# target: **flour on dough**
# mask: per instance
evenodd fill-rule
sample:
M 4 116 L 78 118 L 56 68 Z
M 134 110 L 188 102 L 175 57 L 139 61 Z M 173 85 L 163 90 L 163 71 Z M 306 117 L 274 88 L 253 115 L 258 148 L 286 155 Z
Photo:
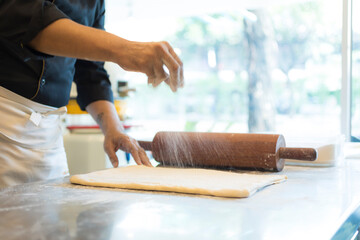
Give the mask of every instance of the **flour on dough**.
M 191 168 L 172 168 L 156 167 L 156 168 L 141 166 L 128 166 L 98 171 L 86 174 L 75 175 L 70 178 L 71 183 L 92 186 L 108 187 L 129 189 L 148 190 L 208 195 L 224 197 L 236 197 L 240 198 L 249 196 L 258 190 L 266 186 L 283 181 L 287 178 L 286 175 L 242 173 L 238 173 L 225 171 Z

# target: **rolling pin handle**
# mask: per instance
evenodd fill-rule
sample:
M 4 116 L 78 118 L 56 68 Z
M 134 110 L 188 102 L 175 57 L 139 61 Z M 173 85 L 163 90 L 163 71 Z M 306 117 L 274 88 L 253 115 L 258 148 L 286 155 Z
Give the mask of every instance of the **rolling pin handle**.
M 137 141 L 142 148 L 147 151 L 152 151 L 152 142 L 150 141 Z
M 279 157 L 285 159 L 302 160 L 309 161 L 313 161 L 317 159 L 317 150 L 313 148 L 293 148 L 281 147 L 279 150 Z

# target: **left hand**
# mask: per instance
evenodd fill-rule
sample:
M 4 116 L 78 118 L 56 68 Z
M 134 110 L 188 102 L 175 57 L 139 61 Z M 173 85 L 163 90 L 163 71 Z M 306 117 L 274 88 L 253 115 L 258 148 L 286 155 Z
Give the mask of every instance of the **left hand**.
M 116 168 L 119 164 L 116 152 L 120 150 L 130 153 L 133 157 L 135 161 L 138 165 L 143 165 L 147 166 L 152 167 L 150 161 L 145 152 L 143 148 L 141 148 L 136 140 L 125 134 L 120 131 L 114 131 L 105 135 L 104 145 L 104 149 L 108 156 L 114 168 Z

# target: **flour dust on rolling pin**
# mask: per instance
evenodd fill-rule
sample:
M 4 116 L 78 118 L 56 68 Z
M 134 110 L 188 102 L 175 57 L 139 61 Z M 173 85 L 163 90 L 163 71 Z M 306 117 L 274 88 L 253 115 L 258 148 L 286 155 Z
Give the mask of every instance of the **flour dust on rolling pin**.
M 159 139 L 159 143 L 161 147 L 159 154 L 155 159 L 167 160 L 162 162 L 165 166 L 167 165 L 181 167 L 190 167 L 199 166 L 199 164 L 196 164 L 195 160 L 199 158 L 199 155 L 207 155 L 220 161 L 225 154 L 220 144 L 215 141 L 211 141 L 202 134 L 196 133 L 188 134 L 184 134 L 177 132 L 170 132 Z
M 154 159 L 164 166 L 189 167 L 229 168 L 243 168 L 256 170 L 277 171 L 281 171 L 284 166 L 284 155 L 288 158 L 308 160 L 309 161 L 315 160 L 317 152 L 313 149 L 286 148 L 283 135 L 273 134 L 217 133 L 202 132 L 158 132 L 155 136 L 152 142 L 137 141 L 144 149 L 152 151 Z

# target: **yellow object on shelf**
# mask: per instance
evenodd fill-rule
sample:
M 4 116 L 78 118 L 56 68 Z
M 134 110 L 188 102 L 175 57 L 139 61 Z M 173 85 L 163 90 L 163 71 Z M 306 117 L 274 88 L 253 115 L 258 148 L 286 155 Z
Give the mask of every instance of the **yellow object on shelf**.
M 76 100 L 77 99 L 70 99 L 68 104 L 67 107 L 67 113 L 70 114 L 88 114 L 88 112 L 86 111 L 81 110 L 81 109 Z
M 127 107 L 126 102 L 125 100 L 115 99 L 114 101 L 114 105 L 118 115 L 121 121 L 123 121 L 125 119 Z
M 81 110 L 81 109 L 76 100 L 77 99 L 70 99 L 68 104 L 67 107 L 67 113 L 70 114 L 88 114 L 88 112 L 86 111 Z M 114 101 L 114 105 L 118 115 L 121 120 L 124 120 L 125 115 L 126 111 L 126 102 L 125 100 L 115 99 Z

